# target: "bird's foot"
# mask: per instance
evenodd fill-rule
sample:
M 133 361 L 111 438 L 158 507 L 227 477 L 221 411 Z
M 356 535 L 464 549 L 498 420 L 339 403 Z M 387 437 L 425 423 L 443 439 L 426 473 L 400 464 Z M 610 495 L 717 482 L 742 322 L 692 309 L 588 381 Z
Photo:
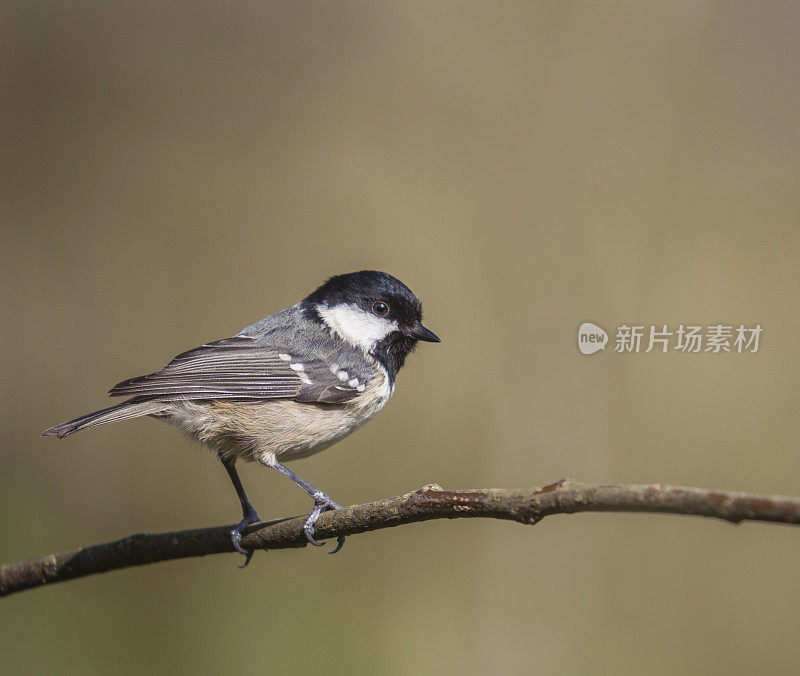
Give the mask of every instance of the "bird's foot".
M 342 506 L 337 503 L 320 491 L 311 496 L 314 498 L 314 508 L 304 524 L 303 529 L 305 536 L 309 543 L 315 546 L 321 546 L 325 543 L 316 541 L 313 536 L 314 532 L 314 526 L 320 516 L 324 511 L 342 509 Z M 341 550 L 345 541 L 345 536 L 339 536 L 337 539 L 337 546 L 329 553 L 334 554 Z
M 231 541 L 233 546 L 236 551 L 246 556 L 245 562 L 238 567 L 245 568 L 250 562 L 254 554 L 255 550 L 246 550 L 240 544 L 243 532 L 246 527 L 252 524 L 259 522 L 260 518 L 255 510 L 251 508 L 245 514 L 243 519 L 230 531 Z

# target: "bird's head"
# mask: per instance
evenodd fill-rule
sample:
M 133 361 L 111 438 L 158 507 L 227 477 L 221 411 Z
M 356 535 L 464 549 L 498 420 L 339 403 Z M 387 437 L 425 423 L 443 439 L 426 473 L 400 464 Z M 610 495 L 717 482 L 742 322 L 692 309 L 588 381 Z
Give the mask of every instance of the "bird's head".
M 412 291 L 398 279 L 384 272 L 365 270 L 332 277 L 302 301 L 309 310 L 313 310 L 326 327 L 344 341 L 379 359 L 386 366 L 396 372 L 419 341 L 440 342 L 439 338 L 422 324 L 422 304 Z

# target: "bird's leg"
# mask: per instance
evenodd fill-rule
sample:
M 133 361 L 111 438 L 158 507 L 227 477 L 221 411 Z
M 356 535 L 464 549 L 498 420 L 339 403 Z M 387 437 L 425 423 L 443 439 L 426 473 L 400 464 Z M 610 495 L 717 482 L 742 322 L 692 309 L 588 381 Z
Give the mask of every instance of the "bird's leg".
M 318 542 L 313 538 L 315 524 L 323 511 L 343 508 L 323 492 L 313 486 L 273 458 L 265 458 L 262 462 L 285 476 L 308 493 L 314 501 L 314 508 L 304 524 L 303 529 L 308 542 L 316 546 L 321 546 L 325 543 Z M 334 554 L 341 549 L 345 541 L 345 536 L 339 536 L 337 540 L 337 547 L 329 553 Z
M 247 557 L 244 563 L 241 567 L 244 568 L 248 565 L 254 553 L 254 549 L 249 551 L 241 547 L 240 543 L 243 531 L 247 526 L 260 521 L 260 518 L 248 499 L 235 466 L 235 459 L 223 457 L 220 453 L 218 457 L 225 468 L 229 476 L 239 498 L 241 504 L 243 515 L 243 519 L 230 531 L 231 539 L 234 548 L 239 552 Z

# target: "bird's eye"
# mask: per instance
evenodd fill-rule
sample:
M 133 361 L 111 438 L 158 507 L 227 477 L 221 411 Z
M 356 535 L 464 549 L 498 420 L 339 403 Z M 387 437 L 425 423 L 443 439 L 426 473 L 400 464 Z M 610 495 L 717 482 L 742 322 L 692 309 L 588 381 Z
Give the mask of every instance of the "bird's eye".
M 382 317 L 387 315 L 389 311 L 389 306 L 385 303 L 381 301 L 375 302 L 372 307 L 372 310 L 374 314 Z

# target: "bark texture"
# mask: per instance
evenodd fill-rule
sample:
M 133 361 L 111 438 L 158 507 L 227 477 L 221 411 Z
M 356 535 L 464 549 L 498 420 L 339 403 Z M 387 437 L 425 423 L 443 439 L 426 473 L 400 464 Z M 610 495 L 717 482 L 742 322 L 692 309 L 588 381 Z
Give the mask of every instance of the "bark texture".
M 712 517 L 735 523 L 747 520 L 800 524 L 800 498 L 775 495 L 761 495 L 657 484 L 586 484 L 568 478 L 546 486 L 524 489 L 445 490 L 434 484 L 404 495 L 324 513 L 316 523 L 316 540 L 328 539 L 411 523 L 444 518 L 494 518 L 534 524 L 549 515 L 582 512 L 643 512 Z M 94 545 L 0 566 L 0 596 L 44 585 L 113 570 L 162 561 L 234 551 L 229 536 L 230 526 L 214 527 L 157 534 L 135 534 L 113 542 Z M 240 542 L 245 549 L 275 549 L 306 546 L 302 528 L 305 516 L 252 525 Z

